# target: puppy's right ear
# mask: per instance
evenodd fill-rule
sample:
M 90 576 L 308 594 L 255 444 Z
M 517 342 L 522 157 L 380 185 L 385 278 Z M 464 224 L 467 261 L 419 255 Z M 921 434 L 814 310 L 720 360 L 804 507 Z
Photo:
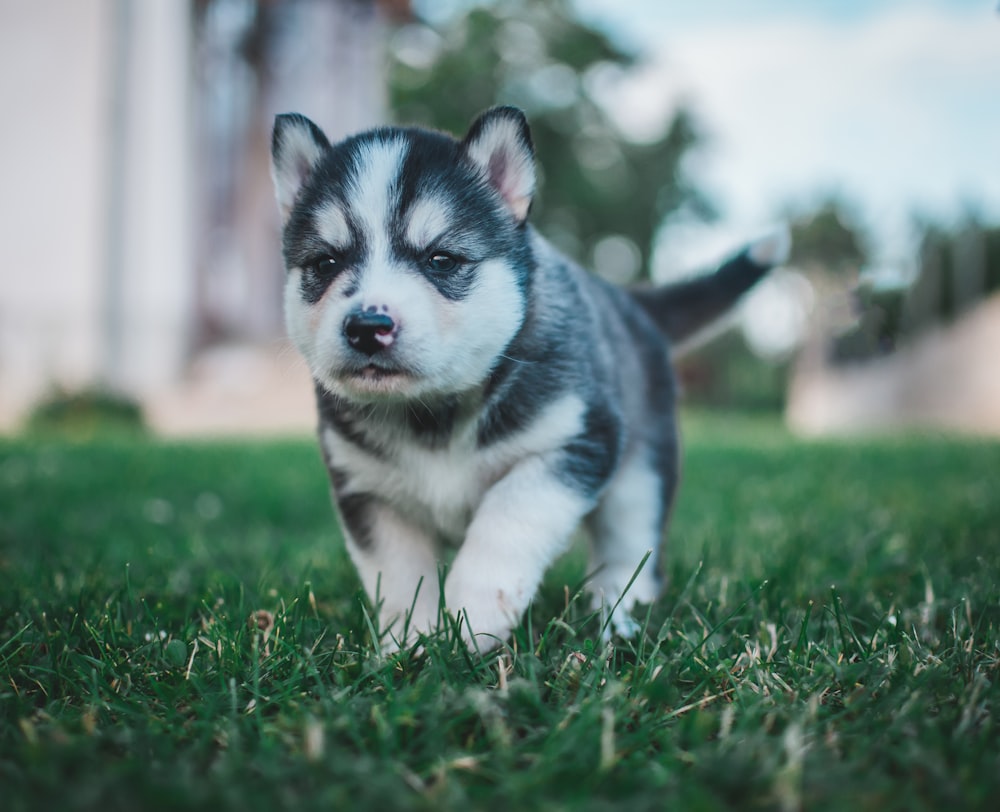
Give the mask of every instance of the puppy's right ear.
M 297 114 L 283 114 L 276 116 L 272 134 L 272 177 L 275 187 L 277 201 L 283 222 L 287 221 L 299 191 L 313 170 L 330 147 L 329 141 L 320 128 L 304 116 Z
M 524 112 L 508 105 L 487 110 L 474 122 L 462 143 L 466 155 L 500 196 L 518 223 L 523 223 L 527 218 L 535 189 L 534 148 Z

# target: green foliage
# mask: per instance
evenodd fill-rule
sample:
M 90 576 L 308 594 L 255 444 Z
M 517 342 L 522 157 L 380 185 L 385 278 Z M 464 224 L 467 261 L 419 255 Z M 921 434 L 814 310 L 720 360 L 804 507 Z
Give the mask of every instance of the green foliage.
M 71 392 L 57 390 L 45 398 L 33 408 L 28 421 L 28 430 L 38 432 L 55 432 L 82 438 L 105 432 L 142 432 L 146 429 L 144 416 L 140 404 L 132 398 L 103 389 L 98 388 Z
M 1000 444 L 915 438 L 841 445 L 796 443 L 767 420 L 687 416 L 685 471 L 666 568 L 671 584 L 635 642 L 600 643 L 598 621 L 577 594 L 585 568 L 577 550 L 551 572 L 513 644 L 499 655 L 466 655 L 448 626 L 418 649 L 385 658 L 371 645 L 372 618 L 335 532 L 322 467 L 314 443 L 167 445 L 119 438 L 88 444 L 35 440 L 0 441 L 0 779 L 5 810 L 257 809 L 852 809 L 992 809 L 1000 786 L 1000 674 Z
M 400 122 L 423 124 L 461 135 L 479 112 L 496 104 L 513 104 L 527 111 L 538 156 L 541 192 L 536 198 L 531 221 L 560 247 L 588 264 L 602 238 L 625 237 L 624 248 L 606 260 L 611 266 L 599 270 L 618 277 L 635 269 L 646 275 L 654 235 L 666 217 L 683 209 L 700 217 L 710 216 L 712 210 L 684 173 L 681 161 L 698 139 L 691 116 L 679 111 L 660 137 L 648 143 L 637 143 L 626 138 L 598 101 L 596 88 L 602 83 L 613 82 L 636 66 L 638 57 L 576 19 L 568 0 L 501 0 L 473 8 L 450 22 L 438 33 L 424 26 L 407 26 L 395 37 L 390 66 L 390 103 Z M 630 269 L 630 246 L 636 260 Z
M 676 361 L 677 373 L 685 403 L 716 409 L 779 413 L 784 410 L 790 361 L 785 360 L 769 360 L 758 357 L 747 345 L 741 333 L 735 329 L 730 329 Z

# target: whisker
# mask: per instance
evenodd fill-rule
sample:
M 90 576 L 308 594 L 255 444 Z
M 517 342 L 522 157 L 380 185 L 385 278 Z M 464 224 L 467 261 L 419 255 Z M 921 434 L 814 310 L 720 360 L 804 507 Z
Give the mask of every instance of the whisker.
M 518 364 L 522 364 L 526 365 L 539 363 L 536 361 L 519 358 L 501 353 L 500 353 L 498 357 L 511 361 Z

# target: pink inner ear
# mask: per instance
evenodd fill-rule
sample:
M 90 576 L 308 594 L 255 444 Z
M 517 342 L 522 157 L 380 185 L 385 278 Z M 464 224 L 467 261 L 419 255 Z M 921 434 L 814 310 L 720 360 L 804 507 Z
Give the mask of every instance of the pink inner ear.
M 525 220 L 530 203 L 530 196 L 525 194 L 521 187 L 523 179 L 517 177 L 517 164 L 516 159 L 512 159 L 507 149 L 499 149 L 490 156 L 488 167 L 489 182 L 498 191 L 518 220 Z
M 305 154 L 298 156 L 295 162 L 295 170 L 296 174 L 295 181 L 299 187 L 307 179 L 312 169 L 313 164 Z
M 510 197 L 510 191 L 506 182 L 506 176 L 510 161 L 506 150 L 499 150 L 490 156 L 489 165 L 489 181 L 492 186 L 500 191 L 503 197 L 509 201 Z

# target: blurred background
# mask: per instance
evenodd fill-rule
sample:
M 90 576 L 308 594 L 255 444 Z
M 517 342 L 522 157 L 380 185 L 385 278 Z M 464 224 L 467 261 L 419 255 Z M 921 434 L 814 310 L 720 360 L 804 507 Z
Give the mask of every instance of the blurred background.
M 757 289 L 714 340 L 680 360 L 688 404 L 778 413 L 801 434 L 843 434 L 911 426 L 1000 435 L 1000 215 L 1000 19 L 995 0 L 700 0 L 482 0 L 0 0 L 0 99 L 7 123 L 0 134 L 0 433 L 99 413 L 143 422 L 164 435 L 308 432 L 315 422 L 308 373 L 283 337 L 279 227 L 269 174 L 270 125 L 276 112 L 304 112 L 335 138 L 384 122 L 427 124 L 461 134 L 478 111 L 497 103 L 522 106 L 531 120 L 540 166 L 540 186 L 532 221 L 562 249 L 617 282 L 670 279 L 707 269 L 778 219 L 793 224 L 793 259 Z

